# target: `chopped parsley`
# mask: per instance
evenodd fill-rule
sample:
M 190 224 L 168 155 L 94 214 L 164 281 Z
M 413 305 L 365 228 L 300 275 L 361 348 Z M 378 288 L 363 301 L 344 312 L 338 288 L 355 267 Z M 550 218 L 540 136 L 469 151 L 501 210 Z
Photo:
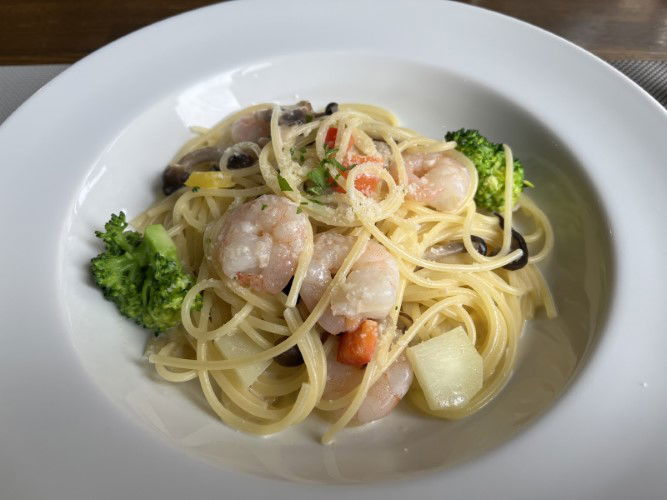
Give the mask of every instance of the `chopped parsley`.
M 195 186 L 192 188 L 192 192 L 196 192 L 195 193 L 199 191 L 200 189 L 200 187 L 199 186 Z
M 330 160 L 336 161 L 335 158 L 335 154 L 338 152 L 338 148 L 330 148 L 328 144 L 324 144 L 324 149 L 325 153 L 324 158 L 322 161 L 332 161 Z
M 306 177 L 310 181 L 310 185 L 306 188 L 306 192 L 314 196 L 319 196 L 325 193 L 329 189 L 330 185 L 328 181 L 330 177 L 327 167 L 321 164 L 309 171 Z
M 267 207 L 267 205 L 266 204 L 262 204 L 261 207 L 261 209 L 262 211 L 266 209 Z
M 291 158 L 292 160 L 297 162 L 302 165 L 305 160 L 306 146 L 296 149 L 294 146 L 290 148 L 290 152 Z
M 286 179 L 279 174 L 277 174 L 277 178 L 280 190 L 284 192 L 287 191 L 293 191 L 292 187 L 291 187 Z
M 358 165 L 353 164 L 348 167 L 344 166 L 334 157 L 338 150 L 337 148 L 329 148 L 325 144 L 325 155 L 323 159 L 319 164 L 325 166 L 330 165 L 338 171 L 342 173 L 351 170 Z
M 308 186 L 305 191 L 312 196 L 320 196 L 330 191 L 335 179 L 339 178 L 341 174 L 354 168 L 356 164 L 349 167 L 344 167 L 335 157 L 338 148 L 330 148 L 325 144 L 325 153 L 324 157 L 317 166 L 310 171 L 306 176 L 308 181 Z M 334 178 L 331 176 L 329 167 L 334 167 L 338 172 Z

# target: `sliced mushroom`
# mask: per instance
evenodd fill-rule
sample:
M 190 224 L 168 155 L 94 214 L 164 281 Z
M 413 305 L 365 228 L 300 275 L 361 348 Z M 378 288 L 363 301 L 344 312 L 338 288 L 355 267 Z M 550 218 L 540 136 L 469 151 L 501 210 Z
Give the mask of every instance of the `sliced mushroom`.
M 291 106 L 285 106 L 281 107 L 281 114 L 278 121 L 279 125 L 285 125 L 292 126 L 306 123 L 312 120 L 313 116 L 313 112 L 312 105 L 307 101 L 301 101 L 296 104 Z
M 218 163 L 223 153 L 223 149 L 216 147 L 203 147 L 192 151 L 183 156 L 176 164 L 192 171 L 196 165 L 203 163 Z
M 522 268 L 528 263 L 529 257 L 529 253 L 527 245 L 524 238 L 519 232 L 512 228 L 511 233 L 512 237 L 511 250 L 522 249 L 522 256 L 506 265 L 502 267 L 509 270 L 517 270 Z M 504 218 L 499 213 L 493 212 L 499 219 L 499 224 L 502 230 L 504 228 Z
M 254 116 L 258 120 L 266 122 L 270 122 L 271 120 L 272 114 L 274 109 L 270 107 L 270 108 L 263 109 L 255 112 Z
M 314 116 L 312 106 L 310 102 L 304 100 L 292 105 L 280 107 L 281 113 L 279 119 L 279 125 L 294 125 L 306 123 Z M 261 121 L 270 122 L 272 116 L 273 110 L 272 108 L 268 108 L 255 112 L 255 118 Z
M 165 170 L 162 177 L 163 185 L 163 191 L 167 196 L 182 187 L 192 171 L 194 171 L 196 166 L 206 163 L 217 165 L 223 153 L 222 148 L 212 147 L 204 147 L 192 151 L 186 154 L 175 163 L 168 166 Z
M 304 100 L 292 105 L 280 107 L 281 112 L 278 123 L 282 125 L 292 126 L 307 123 L 313 119 L 323 116 L 330 115 L 338 111 L 338 104 L 334 102 L 327 104 L 324 112 L 319 113 L 315 113 L 310 102 Z M 261 122 L 270 122 L 273 111 L 272 107 L 254 112 L 254 118 Z
M 169 165 L 164 171 L 162 177 L 163 189 L 164 195 L 169 195 L 183 186 L 191 173 L 179 165 Z

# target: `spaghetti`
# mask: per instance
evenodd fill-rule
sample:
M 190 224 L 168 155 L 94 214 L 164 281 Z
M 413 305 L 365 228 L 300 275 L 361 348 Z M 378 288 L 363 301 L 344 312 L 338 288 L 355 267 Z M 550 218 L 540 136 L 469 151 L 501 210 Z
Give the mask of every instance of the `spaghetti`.
M 316 410 L 329 415 L 333 421 L 322 440 L 329 444 L 336 433 L 357 418 L 369 392 L 396 363 L 404 362 L 403 351 L 437 336 L 442 332 L 461 325 L 483 362 L 483 386 L 466 404 L 433 410 L 427 403 L 420 385 L 413 381 L 407 396 L 420 410 L 435 417 L 454 420 L 475 413 L 495 397 L 511 376 L 523 323 L 542 305 L 550 318 L 556 314 L 553 299 L 536 264 L 547 256 L 554 242 L 547 216 L 524 194 L 513 206 L 511 188 L 513 162 L 511 150 L 505 146 L 505 201 L 502 229 L 497 216 L 480 212 L 476 207 L 477 171 L 469 159 L 455 149 L 456 143 L 430 139 L 400 126 L 392 113 L 370 105 L 343 104 L 328 114 L 309 113 L 305 119 L 296 110 L 267 104 L 246 108 L 207 130 L 203 129 L 176 154 L 174 165 L 208 147 L 220 151 L 214 162 L 227 186 L 185 186 L 139 215 L 132 224 L 141 231 L 150 224 L 163 224 L 176 244 L 185 269 L 197 276 L 182 305 L 182 325 L 153 341 L 148 358 L 162 378 L 175 383 L 197 379 L 212 410 L 229 426 L 255 434 L 272 434 L 299 423 Z M 357 371 L 352 385 L 336 395 L 327 389 L 339 335 L 328 335 L 319 323 L 332 307 L 332 296 L 348 284 L 370 244 L 381 246 L 382 255 L 395 265 L 397 280 L 391 284 L 391 306 L 385 317 L 377 318 L 379 336 L 370 361 Z M 267 205 L 290 207 L 289 222 L 306 220 L 296 241 L 284 243 L 296 251 L 289 286 L 269 293 L 242 273 L 230 274 L 220 262 L 222 248 L 246 216 L 262 217 Z M 335 233 L 349 243 L 341 260 L 308 308 L 302 299 L 316 258 L 312 255 L 323 233 Z M 523 251 L 513 245 L 512 225 L 520 214 L 532 231 L 524 237 L 531 250 L 527 265 L 516 271 L 503 268 L 522 257 Z M 283 366 L 275 360 L 297 349 L 300 357 L 296 366 Z M 458 191 L 444 194 L 437 183 L 453 177 Z M 203 298 L 201 311 L 190 310 L 197 295 Z M 494 251 L 484 255 L 476 244 L 481 240 Z M 203 160 L 194 171 L 211 165 Z M 445 173 L 438 177 L 434 164 Z M 430 192 L 434 184 L 440 191 Z

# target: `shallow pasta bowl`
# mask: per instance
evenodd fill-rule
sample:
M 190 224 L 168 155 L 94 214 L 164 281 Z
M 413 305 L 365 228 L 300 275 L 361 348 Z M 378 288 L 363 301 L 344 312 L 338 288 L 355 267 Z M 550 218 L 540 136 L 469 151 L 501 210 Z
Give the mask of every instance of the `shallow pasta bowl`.
M 666 242 L 657 205 L 667 178 L 661 166 L 667 154 L 667 116 L 655 101 L 605 63 L 559 38 L 513 19 L 459 4 L 436 1 L 339 2 L 334 5 L 306 2 L 236 2 L 203 9 L 156 24 L 111 44 L 67 70 L 19 109 L 0 129 L 0 149 L 6 171 L 3 301 L 0 426 L 0 491 L 12 498 L 163 498 L 241 496 L 252 498 L 338 498 L 342 495 L 386 499 L 418 494 L 422 498 L 603 498 L 658 497 L 667 484 L 661 469 L 667 458 L 662 411 L 667 401 L 662 354 L 667 347 L 660 311 L 666 294 L 667 272 L 661 254 Z M 98 251 L 91 232 L 120 208 L 134 215 L 157 198 L 157 175 L 188 135 L 190 125 L 208 126 L 235 109 L 260 101 L 293 102 L 301 97 L 322 105 L 331 100 L 367 102 L 392 109 L 406 126 L 436 138 L 452 128 L 473 127 L 511 145 L 537 187 L 532 195 L 552 219 L 557 239 L 554 255 L 544 267 L 561 314 L 553 323 L 537 317 L 524 332 L 521 359 L 511 383 L 495 402 L 472 419 L 450 423 L 421 417 L 407 405 L 384 421 L 344 432 L 330 448 L 318 444 L 321 423 L 316 419 L 276 437 L 258 438 L 228 430 L 204 407 L 193 389 L 160 384 L 142 356 L 147 335 L 119 316 L 88 281 L 87 260 Z M 320 483 L 343 483 L 337 488 L 323 488 Z

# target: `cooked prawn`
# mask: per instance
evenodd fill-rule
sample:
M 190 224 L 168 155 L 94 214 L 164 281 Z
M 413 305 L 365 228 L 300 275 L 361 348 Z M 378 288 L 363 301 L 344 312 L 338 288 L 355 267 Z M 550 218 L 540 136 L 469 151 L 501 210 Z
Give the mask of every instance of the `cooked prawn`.
M 403 158 L 408 178 L 408 189 L 407 198 L 424 203 L 440 211 L 451 212 L 458 210 L 463 203 L 469 191 L 471 183 L 470 173 L 466 167 L 455 159 L 442 152 L 436 153 L 403 153 Z
M 236 279 L 243 285 L 257 291 L 274 294 L 280 292 L 287 284 L 294 273 L 298 259 L 303 249 L 309 229 L 309 222 L 306 215 L 297 213 L 297 205 L 284 197 L 276 195 L 263 195 L 254 200 L 247 202 L 227 213 L 225 218 L 216 234 L 212 236 L 212 249 L 211 256 L 214 265 L 218 271 L 230 278 Z
M 353 419 L 351 423 L 362 424 L 383 418 L 388 415 L 408 391 L 412 382 L 413 374 L 410 364 L 405 356 L 401 355 L 381 376 L 370 388 L 365 399 Z M 342 397 L 360 384 L 364 373 L 364 369 L 344 364 L 337 361 L 335 353 L 337 349 L 333 349 L 327 358 L 327 380 L 322 397 L 326 400 L 336 399 Z
M 319 324 L 330 333 L 335 334 L 356 329 L 363 319 L 384 319 L 389 313 L 396 300 L 399 278 L 398 264 L 393 256 L 381 245 L 369 240 L 364 251 L 353 265 L 344 282 L 332 290 L 331 305 L 319 319 Z M 301 289 L 300 295 L 308 309 L 312 309 L 320 299 L 324 291 L 343 262 L 354 242 L 354 238 L 329 231 L 316 235 L 314 242 L 314 252 Z

